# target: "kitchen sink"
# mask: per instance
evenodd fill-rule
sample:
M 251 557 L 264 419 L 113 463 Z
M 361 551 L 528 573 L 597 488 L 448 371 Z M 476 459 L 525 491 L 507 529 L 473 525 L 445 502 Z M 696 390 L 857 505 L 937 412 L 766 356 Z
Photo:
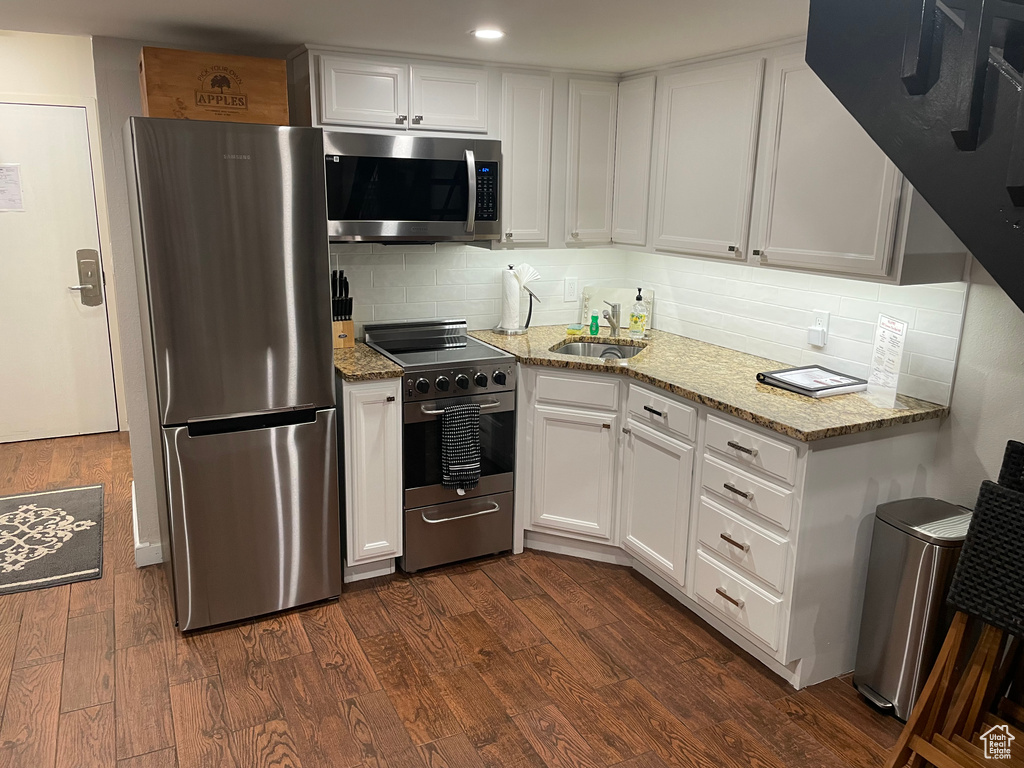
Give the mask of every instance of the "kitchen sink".
M 591 342 L 572 342 L 549 350 L 560 355 L 594 357 L 609 360 L 624 360 L 632 357 L 644 350 L 646 346 L 638 346 L 614 344 Z

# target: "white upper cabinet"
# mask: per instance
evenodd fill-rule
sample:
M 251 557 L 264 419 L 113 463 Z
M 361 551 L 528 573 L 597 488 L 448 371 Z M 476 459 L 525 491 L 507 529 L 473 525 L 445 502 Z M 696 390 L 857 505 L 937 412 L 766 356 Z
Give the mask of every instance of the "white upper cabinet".
M 487 73 L 485 69 L 437 65 L 430 66 L 394 64 L 322 54 L 319 59 L 320 93 L 320 117 L 322 123 L 366 126 L 383 128 L 483 133 L 487 131 Z
M 330 123 L 394 128 L 406 125 L 408 116 L 408 66 L 322 55 L 320 60 L 320 115 L 322 123 Z
M 897 169 L 804 62 L 802 53 L 776 57 L 772 63 L 764 101 L 763 163 L 756 207 L 760 219 L 753 248 L 763 264 L 869 276 L 888 275 L 895 241 L 902 178 Z
M 470 132 L 487 132 L 487 73 L 484 69 L 412 65 L 411 73 L 410 129 L 415 130 L 428 130 Z
M 575 243 L 596 242 L 608 243 L 612 240 L 613 178 L 615 151 L 616 113 L 618 87 L 615 82 L 574 80 L 569 80 L 568 150 L 566 226 L 566 241 Z
M 656 181 L 653 244 L 656 249 L 696 255 L 734 259 L 745 258 L 753 189 L 759 114 L 764 67 L 762 58 L 698 67 L 658 78 L 659 144 Z
M 620 83 L 618 89 L 613 196 L 612 239 L 617 243 L 644 246 L 647 241 L 647 226 L 656 77 L 650 76 Z
M 502 217 L 506 240 L 519 243 L 544 243 L 548 241 L 549 221 L 549 202 L 553 83 L 551 77 L 505 73 L 503 77 L 502 112 Z

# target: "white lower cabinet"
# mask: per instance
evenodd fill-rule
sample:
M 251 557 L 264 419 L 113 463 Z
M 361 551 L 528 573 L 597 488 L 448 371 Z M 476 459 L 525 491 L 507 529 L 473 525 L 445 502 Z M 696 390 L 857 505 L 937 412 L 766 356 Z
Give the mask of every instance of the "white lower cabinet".
M 684 583 L 694 451 L 692 446 L 666 436 L 630 418 L 624 431 L 624 447 L 621 465 L 622 479 L 621 510 L 623 521 L 622 547 L 679 585 Z
M 531 523 L 536 526 L 584 536 L 588 539 L 610 540 L 612 535 L 613 483 L 619 418 L 615 414 L 538 406 L 533 411 L 532 502 Z
M 873 511 L 877 504 L 928 492 L 927 468 L 936 446 L 939 421 L 922 422 L 805 443 L 619 375 L 521 365 L 518 399 L 517 511 L 527 546 L 620 562 L 628 555 L 637 569 L 797 687 L 814 684 L 854 668 Z
M 342 384 L 345 488 L 344 495 L 347 538 L 346 563 L 349 567 L 397 557 L 402 554 L 402 413 L 401 379 Z

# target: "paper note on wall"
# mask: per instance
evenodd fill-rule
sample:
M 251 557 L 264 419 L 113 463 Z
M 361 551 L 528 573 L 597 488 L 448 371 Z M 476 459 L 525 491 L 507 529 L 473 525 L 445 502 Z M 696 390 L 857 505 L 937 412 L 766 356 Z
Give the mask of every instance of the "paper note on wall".
M 20 164 L 0 164 L 0 211 L 25 211 L 24 206 L 21 181 Z
M 908 326 L 907 322 L 885 315 L 879 315 L 876 330 L 871 370 L 866 395 L 871 402 L 880 407 L 895 408 L 898 381 Z

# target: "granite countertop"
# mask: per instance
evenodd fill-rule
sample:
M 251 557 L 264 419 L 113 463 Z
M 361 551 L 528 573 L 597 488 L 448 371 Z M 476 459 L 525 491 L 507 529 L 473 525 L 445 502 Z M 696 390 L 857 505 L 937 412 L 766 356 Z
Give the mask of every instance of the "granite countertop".
M 404 370 L 398 365 L 386 357 L 373 350 L 363 343 L 357 342 L 353 348 L 334 349 L 334 363 L 336 369 L 346 381 L 363 381 L 399 378 L 403 376 Z
M 757 383 L 756 373 L 788 367 L 777 362 L 661 331 L 650 331 L 650 338 L 640 342 L 619 338 L 580 336 L 567 337 L 563 326 L 532 327 L 524 336 L 503 336 L 490 331 L 470 331 L 472 336 L 515 355 L 520 363 L 624 375 L 716 409 L 738 418 L 803 441 L 810 441 L 947 416 L 948 407 L 900 395 L 895 409 L 878 408 L 859 393 L 816 399 Z M 648 345 L 643 351 L 628 360 L 609 362 L 596 358 L 559 355 L 549 350 L 557 344 L 574 341 L 591 341 Z

